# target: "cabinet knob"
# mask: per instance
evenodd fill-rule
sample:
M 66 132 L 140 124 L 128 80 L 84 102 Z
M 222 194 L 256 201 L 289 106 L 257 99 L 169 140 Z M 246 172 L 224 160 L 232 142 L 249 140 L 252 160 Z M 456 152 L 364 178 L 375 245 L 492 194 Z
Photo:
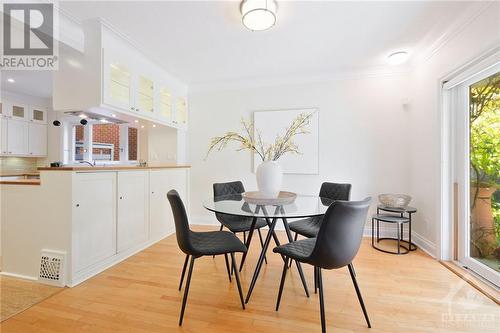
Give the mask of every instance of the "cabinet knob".
M 76 207 L 80 207 L 80 204 L 76 204 Z
M 131 110 L 134 110 L 134 107 L 131 107 Z
M 124 198 L 122 197 L 121 195 L 119 198 L 120 200 Z
M 154 194 L 154 191 L 150 192 L 153 194 Z

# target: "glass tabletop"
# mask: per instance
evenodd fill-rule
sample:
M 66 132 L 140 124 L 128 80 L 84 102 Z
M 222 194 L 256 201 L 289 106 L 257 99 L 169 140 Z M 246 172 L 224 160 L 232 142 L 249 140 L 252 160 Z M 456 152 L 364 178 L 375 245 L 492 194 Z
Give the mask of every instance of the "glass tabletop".
M 203 205 L 206 209 L 214 212 L 237 216 L 249 217 L 288 218 L 304 218 L 324 215 L 329 206 L 333 200 L 316 196 L 302 195 L 298 195 L 293 203 L 281 205 L 282 206 L 272 205 L 261 205 L 251 204 L 245 201 L 242 195 L 228 195 L 205 200 Z

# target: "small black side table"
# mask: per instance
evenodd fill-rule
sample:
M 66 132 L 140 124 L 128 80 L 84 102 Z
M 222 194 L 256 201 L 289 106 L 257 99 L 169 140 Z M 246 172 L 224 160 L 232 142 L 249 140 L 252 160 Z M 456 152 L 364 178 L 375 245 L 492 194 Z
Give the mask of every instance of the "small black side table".
M 411 230 L 412 214 L 418 210 L 414 207 L 398 208 L 394 208 L 386 207 L 382 205 L 377 205 L 377 214 L 372 216 L 372 247 L 379 251 L 392 254 L 406 254 L 417 249 L 417 247 L 411 240 Z M 380 226 L 380 222 L 397 224 L 397 238 L 390 237 L 380 238 L 379 236 Z M 375 244 L 375 234 L 374 236 L 375 229 L 374 225 L 376 220 L 376 239 L 378 244 L 382 240 L 397 240 L 397 251 L 390 251 L 379 248 Z M 408 240 L 404 240 L 404 224 L 408 224 L 409 228 L 408 236 Z M 381 214 L 381 211 L 391 213 L 393 214 Z M 401 242 L 408 244 L 408 246 L 401 245 Z M 402 248 L 405 251 L 401 251 Z

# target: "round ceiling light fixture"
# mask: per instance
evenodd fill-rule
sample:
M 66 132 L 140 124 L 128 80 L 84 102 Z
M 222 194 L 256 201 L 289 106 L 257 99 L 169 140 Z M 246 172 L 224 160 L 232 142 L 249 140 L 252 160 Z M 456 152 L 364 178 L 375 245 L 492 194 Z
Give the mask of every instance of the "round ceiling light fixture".
M 391 64 L 396 65 L 401 64 L 407 61 L 409 56 L 408 52 L 404 51 L 399 51 L 397 52 L 391 53 L 387 58 L 387 62 Z
M 268 29 L 274 26 L 276 21 L 277 6 L 277 2 L 274 0 L 243 0 L 241 3 L 240 8 L 242 15 L 242 21 L 245 27 L 253 31 L 263 31 Z

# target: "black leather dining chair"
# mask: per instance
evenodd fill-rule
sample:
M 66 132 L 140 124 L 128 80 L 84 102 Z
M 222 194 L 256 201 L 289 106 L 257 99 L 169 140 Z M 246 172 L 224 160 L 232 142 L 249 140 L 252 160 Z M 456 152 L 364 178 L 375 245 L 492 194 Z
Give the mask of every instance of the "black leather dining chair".
M 221 223 L 220 230 L 222 231 L 225 226 L 226 228 L 235 234 L 243 232 L 244 243 L 249 247 L 253 233 L 248 233 L 248 241 L 247 243 L 246 233 L 250 231 L 252 223 L 252 218 L 236 216 L 226 214 L 216 213 L 217 220 Z M 232 181 L 234 182 L 214 183 L 213 186 L 214 199 L 227 196 L 235 195 L 239 195 L 245 192 L 244 184 L 240 181 Z M 262 218 L 258 218 L 256 222 L 255 228 L 257 231 L 259 236 L 261 247 L 263 247 L 263 240 L 260 228 L 267 226 L 267 222 Z M 243 264 L 243 258 L 240 267 L 240 272 Z M 267 260 L 265 256 L 265 260 L 267 264 Z
M 167 194 L 172 210 L 174 218 L 176 232 L 176 236 L 179 247 L 186 255 L 185 261 L 182 271 L 179 290 L 181 290 L 188 261 L 190 258 L 190 263 L 184 293 L 179 322 L 179 326 L 182 325 L 185 308 L 195 260 L 203 256 L 221 255 L 225 255 L 226 268 L 231 282 L 231 277 L 229 267 L 227 254 L 231 254 L 232 266 L 236 267 L 234 252 L 246 252 L 247 248 L 233 233 L 225 231 L 199 232 L 195 232 L 190 230 L 187 216 L 184 205 L 179 195 L 176 190 L 170 190 Z M 238 270 L 234 269 L 235 275 L 242 308 L 245 308 Z
M 318 217 L 314 217 L 303 219 L 289 223 L 290 229 L 291 231 L 295 232 L 295 240 L 297 240 L 299 234 L 305 237 L 310 238 L 316 237 L 320 227 L 323 216 L 318 216 Z M 351 184 L 345 184 L 325 182 L 321 186 L 319 194 L 320 198 L 325 198 L 333 200 L 341 200 L 348 201 L 350 198 Z
M 289 260 L 294 260 L 314 266 L 315 278 L 319 287 L 320 309 L 322 332 L 326 333 L 326 327 L 322 273 L 323 269 L 331 270 L 347 266 L 368 327 L 372 328 L 369 319 L 356 278 L 356 276 L 352 262 L 360 247 L 368 210 L 371 202 L 371 197 L 361 201 L 336 201 L 331 204 L 325 214 L 320 228 L 316 238 L 309 238 L 293 242 L 276 247 L 272 250 L 286 257 L 283 269 L 276 305 L 276 311 L 278 311 L 282 295 Z

